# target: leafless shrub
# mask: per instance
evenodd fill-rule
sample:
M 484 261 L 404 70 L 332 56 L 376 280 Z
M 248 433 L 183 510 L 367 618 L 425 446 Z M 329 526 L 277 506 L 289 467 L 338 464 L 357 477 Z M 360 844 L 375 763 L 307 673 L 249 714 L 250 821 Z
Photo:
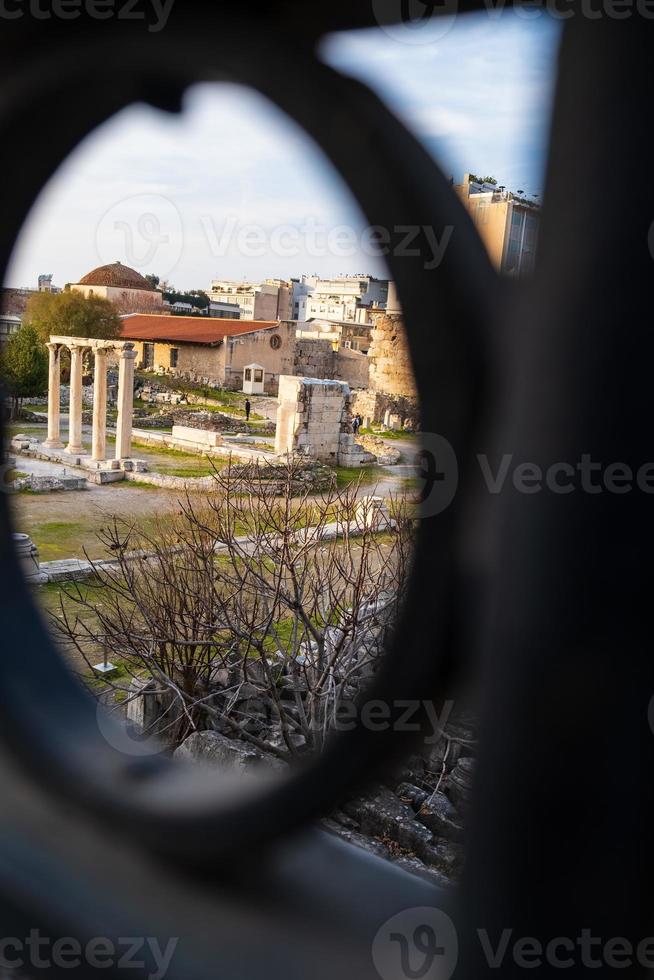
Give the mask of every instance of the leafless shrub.
M 373 672 L 403 596 L 412 548 L 412 520 L 404 499 L 392 499 L 380 519 L 374 498 L 362 497 L 360 481 L 343 489 L 335 487 L 318 495 L 308 485 L 302 489 L 301 464 L 291 460 L 283 469 L 280 493 L 280 467 L 274 470 L 275 494 L 266 466 L 236 478 L 229 467 L 215 474 L 215 491 L 200 502 L 187 495 L 177 516 L 161 518 L 153 528 L 136 527 L 116 519 L 100 534 L 112 563 L 96 562 L 93 584 L 68 588 L 55 619 L 58 632 L 90 664 L 98 659 L 98 643 L 141 687 L 146 681 L 165 707 L 159 726 L 175 744 L 197 729 L 214 728 L 244 739 L 282 758 L 321 748 L 344 703 L 353 699 Z M 125 692 L 125 677 L 115 684 Z

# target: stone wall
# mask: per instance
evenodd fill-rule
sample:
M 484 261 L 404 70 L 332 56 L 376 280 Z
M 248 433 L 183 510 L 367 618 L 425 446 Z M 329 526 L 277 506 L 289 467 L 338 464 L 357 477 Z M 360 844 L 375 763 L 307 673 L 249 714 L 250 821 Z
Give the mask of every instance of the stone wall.
M 195 380 L 211 379 L 223 384 L 225 374 L 224 367 L 224 351 L 222 345 L 214 347 L 208 345 L 154 342 L 154 371 Z M 137 352 L 137 366 L 142 368 L 143 360 L 143 342 L 137 341 L 133 344 Z M 171 350 L 178 350 L 176 369 L 171 367 Z
M 352 396 L 351 407 L 352 414 L 360 414 L 366 427 L 372 423 L 379 424 L 388 424 L 390 417 L 394 417 L 400 421 L 396 428 L 404 428 L 408 431 L 415 431 L 420 427 L 419 420 L 419 410 L 417 398 L 396 396 L 368 389 L 355 391 Z M 388 425 L 389 429 L 396 427 Z
M 373 313 L 373 328 L 369 353 L 370 363 L 370 388 L 391 396 L 410 399 L 417 402 L 417 393 L 407 339 L 402 317 L 398 314 Z
M 321 379 L 335 379 L 337 375 L 337 354 L 331 341 L 326 339 L 297 339 L 295 346 L 295 353 L 293 369 L 293 375 Z
M 366 354 L 345 348 L 340 348 L 336 356 L 336 377 L 340 380 L 344 381 L 353 389 L 366 389 L 369 384 L 370 359 Z
M 207 430 L 215 432 L 229 432 L 233 433 L 245 431 L 246 427 L 245 422 L 216 411 L 189 411 L 176 409 L 172 414 L 173 425 L 186 426 L 196 429 Z
M 291 374 L 294 370 L 293 366 L 295 345 L 295 324 L 291 322 L 280 323 L 274 328 L 234 337 L 227 337 L 224 342 L 224 383 L 226 388 L 241 391 L 243 386 L 243 372 L 245 367 L 253 363 L 261 365 L 264 369 L 264 381 L 266 394 L 277 395 L 280 376 Z M 256 320 L 252 328 L 256 332 Z M 274 313 L 271 319 L 276 318 Z

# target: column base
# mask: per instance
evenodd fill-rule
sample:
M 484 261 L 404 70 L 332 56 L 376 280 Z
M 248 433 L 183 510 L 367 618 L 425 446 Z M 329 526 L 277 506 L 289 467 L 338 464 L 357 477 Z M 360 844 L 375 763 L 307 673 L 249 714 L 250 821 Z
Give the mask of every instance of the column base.
M 46 439 L 42 444 L 44 448 L 59 449 L 63 449 L 64 445 L 62 441 L 55 439 Z
M 77 456 L 85 454 L 84 446 L 80 445 L 76 446 L 69 444 L 65 448 L 65 452 L 70 455 L 75 455 Z

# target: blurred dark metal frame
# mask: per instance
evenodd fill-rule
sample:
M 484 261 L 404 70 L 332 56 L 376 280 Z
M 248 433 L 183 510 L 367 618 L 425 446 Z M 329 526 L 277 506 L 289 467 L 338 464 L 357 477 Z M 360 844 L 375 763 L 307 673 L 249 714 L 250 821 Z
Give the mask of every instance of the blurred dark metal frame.
M 470 668 L 481 676 L 486 731 L 466 882 L 461 890 L 458 922 L 464 941 L 458 976 L 480 977 L 489 967 L 475 960 L 474 929 L 515 929 L 517 935 L 577 935 L 584 925 L 604 926 L 607 936 L 646 934 L 642 883 L 653 862 L 643 815 L 651 813 L 651 790 L 639 766 L 627 766 L 632 817 L 605 797 L 615 789 L 615 765 L 637 750 L 652 761 L 646 708 L 653 681 L 649 658 L 632 656 L 640 638 L 638 562 L 647 560 L 646 534 L 625 554 L 623 532 L 644 527 L 648 499 L 487 496 L 474 477 L 475 451 L 528 452 L 529 461 L 568 459 L 571 452 L 637 459 L 645 405 L 615 399 L 615 387 L 636 370 L 615 337 L 626 309 L 639 324 L 651 269 L 646 224 L 654 215 L 649 187 L 618 209 L 604 200 L 605 168 L 639 164 L 646 145 L 650 24 L 572 19 L 566 26 L 537 275 L 526 285 L 500 283 L 460 202 L 428 154 L 369 89 L 323 65 L 313 50 L 327 30 L 376 25 L 372 10 L 337 3 L 313 10 L 289 0 L 234 13 L 228 7 L 179 2 L 161 34 L 148 33 L 142 22 L 27 21 L 3 24 L 0 117 L 4 167 L 1 245 L 3 270 L 36 193 L 81 138 L 126 105 L 138 100 L 177 113 L 186 87 L 206 79 L 241 82 L 266 95 L 310 134 L 347 182 L 369 223 L 389 230 L 398 245 L 407 226 L 455 229 L 441 266 L 426 272 L 427 242 L 418 240 L 419 255 L 387 258 L 403 304 L 426 430 L 448 438 L 460 463 L 460 488 L 451 507 L 421 523 L 408 605 L 372 697 L 395 706 L 406 700 L 446 699 Z M 255 800 L 227 803 L 217 787 L 195 786 L 164 758 L 124 756 L 53 649 L 12 554 L 7 498 L 2 496 L 0 718 L 3 801 L 0 811 L 0 907 L 4 935 L 137 936 L 181 937 L 169 977 L 375 977 L 369 943 L 385 919 L 403 908 L 441 903 L 436 888 L 305 826 L 411 747 L 404 735 L 357 730 L 337 739 L 321 761 Z M 630 573 L 618 581 L 606 567 L 619 553 Z M 609 81 L 617 76 L 631 93 L 626 107 Z M 557 787 L 564 784 L 570 815 L 562 822 Z M 46 128 L 39 114 L 52 105 L 61 109 Z M 588 409 L 588 398 L 602 399 L 599 416 Z M 595 555 L 592 568 L 580 559 L 580 548 Z M 597 548 L 599 522 L 610 552 Z M 643 331 L 637 357 L 653 343 Z M 603 613 L 600 636 L 590 611 Z

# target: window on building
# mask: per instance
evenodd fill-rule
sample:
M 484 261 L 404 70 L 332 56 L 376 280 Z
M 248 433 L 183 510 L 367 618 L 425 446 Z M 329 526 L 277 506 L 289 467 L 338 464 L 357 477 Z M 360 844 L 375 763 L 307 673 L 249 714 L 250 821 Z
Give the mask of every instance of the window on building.
M 154 343 L 144 343 L 143 348 L 143 364 L 145 368 L 150 368 L 154 366 Z
M 251 381 L 252 379 L 252 372 L 250 368 L 246 368 L 245 370 L 244 377 L 245 381 Z
M 179 349 L 175 348 L 170 348 L 170 368 L 177 368 L 178 364 L 179 354 Z
M 254 375 L 254 379 L 255 383 L 258 383 L 263 382 L 263 370 L 259 369 L 255 369 Z

